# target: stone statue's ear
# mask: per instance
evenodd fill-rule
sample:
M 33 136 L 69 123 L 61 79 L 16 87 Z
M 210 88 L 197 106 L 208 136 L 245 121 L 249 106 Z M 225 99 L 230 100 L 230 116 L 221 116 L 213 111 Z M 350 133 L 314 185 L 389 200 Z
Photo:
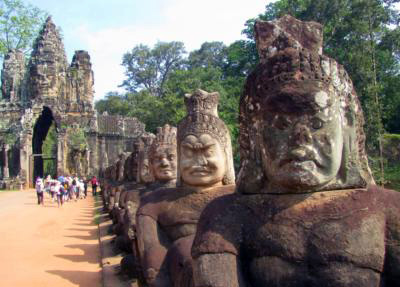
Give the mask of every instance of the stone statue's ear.
M 240 193 L 249 194 L 260 193 L 260 190 L 263 188 L 265 180 L 261 164 L 255 161 L 249 160 L 245 160 L 242 164 L 242 166 L 238 175 L 237 186 L 237 191 Z

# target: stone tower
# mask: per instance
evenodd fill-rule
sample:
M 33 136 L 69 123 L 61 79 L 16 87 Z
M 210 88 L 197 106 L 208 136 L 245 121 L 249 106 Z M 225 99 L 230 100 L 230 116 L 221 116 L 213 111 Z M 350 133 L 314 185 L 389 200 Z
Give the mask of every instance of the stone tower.
M 19 51 L 10 51 L 5 58 L 2 73 L 2 96 L 0 100 L 0 112 L 2 116 L 0 120 L 0 187 L 11 187 L 15 188 L 33 181 L 36 176 L 43 176 L 44 166 L 44 161 L 54 161 L 55 166 L 54 175 L 76 174 L 82 176 L 94 175 L 98 173 L 102 161 L 105 157 L 111 162 L 117 160 L 119 153 L 126 151 L 131 151 L 133 143 L 144 131 L 144 125 L 134 118 L 104 115 L 97 117 L 93 102 L 94 98 L 94 77 L 89 52 L 81 50 L 76 51 L 69 66 L 60 33 L 50 17 L 48 17 L 34 44 L 28 66 L 25 71 L 24 55 Z M 51 155 L 43 155 L 42 145 L 52 125 L 56 132 L 56 146 Z
M 3 62 L 3 69 L 1 75 L 1 82 L 2 80 L 1 90 L 2 98 L 9 101 L 14 102 L 20 101 L 22 98 L 25 70 L 25 59 L 24 55 L 21 51 L 17 50 L 10 50 L 6 55 Z
M 28 92 L 28 99 L 43 99 L 65 99 L 66 85 L 66 78 L 68 65 L 63 43 L 56 26 L 53 22 L 51 17 L 48 17 L 38 37 L 35 42 L 29 63 Z

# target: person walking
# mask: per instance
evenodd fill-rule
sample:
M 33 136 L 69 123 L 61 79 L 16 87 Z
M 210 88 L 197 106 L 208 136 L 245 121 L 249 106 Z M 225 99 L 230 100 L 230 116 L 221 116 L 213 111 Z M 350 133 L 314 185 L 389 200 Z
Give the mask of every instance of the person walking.
M 58 180 L 57 182 L 56 180 L 55 185 L 54 193 L 57 201 L 58 207 L 62 206 L 63 202 L 62 201 L 62 195 L 61 184 Z
M 94 196 L 96 196 L 97 189 L 98 183 L 96 176 L 93 176 L 91 180 L 92 190 L 93 197 Z
M 88 179 L 86 178 L 83 183 L 84 185 L 84 198 L 88 197 L 87 196 L 87 191 L 88 183 Z
M 38 176 L 35 183 L 35 187 L 37 195 L 38 201 L 38 205 L 42 204 L 43 206 L 44 204 L 44 187 L 43 180 L 39 177 Z

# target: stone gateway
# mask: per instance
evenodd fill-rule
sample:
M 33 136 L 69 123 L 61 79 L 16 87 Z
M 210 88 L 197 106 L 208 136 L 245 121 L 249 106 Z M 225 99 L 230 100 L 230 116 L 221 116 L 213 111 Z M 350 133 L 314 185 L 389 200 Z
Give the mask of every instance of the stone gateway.
M 57 29 L 50 16 L 46 21 L 34 45 L 33 50 L 26 69 L 22 52 L 13 50 L 6 55 L 3 63 L 0 105 L 1 120 L 0 127 L 0 188 L 18 188 L 32 185 L 35 176 L 43 176 L 43 165 L 45 160 L 53 160 L 55 168 L 53 176 L 58 175 L 77 175 L 83 177 L 97 174 L 116 160 L 119 154 L 132 151 L 132 143 L 144 133 L 145 125 L 136 119 L 117 116 L 97 115 L 93 106 L 93 86 L 94 82 L 89 53 L 85 51 L 76 51 L 70 65 L 68 65 L 63 43 Z M 56 136 L 56 145 L 54 154 L 49 158 L 43 158 L 43 144 L 51 126 L 55 126 Z

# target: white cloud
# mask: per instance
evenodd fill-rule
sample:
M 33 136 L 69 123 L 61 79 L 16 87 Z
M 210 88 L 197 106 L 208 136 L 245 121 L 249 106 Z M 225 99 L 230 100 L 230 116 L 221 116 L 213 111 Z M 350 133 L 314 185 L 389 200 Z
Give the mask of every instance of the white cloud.
M 86 26 L 77 27 L 72 34 L 77 35 L 80 41 L 91 56 L 95 80 L 95 99 L 100 99 L 109 91 L 115 91 L 124 78 L 124 70 L 121 64 L 123 54 L 141 43 L 151 46 L 158 41 L 183 41 L 188 52 L 199 47 L 204 41 L 222 41 L 227 44 L 241 38 L 241 32 L 247 19 L 254 17 L 265 10 L 266 1 L 256 0 L 241 1 L 215 0 L 190 1 L 184 0 L 172 0 L 163 13 L 164 17 L 158 26 L 146 26 L 134 25 L 93 31 Z

